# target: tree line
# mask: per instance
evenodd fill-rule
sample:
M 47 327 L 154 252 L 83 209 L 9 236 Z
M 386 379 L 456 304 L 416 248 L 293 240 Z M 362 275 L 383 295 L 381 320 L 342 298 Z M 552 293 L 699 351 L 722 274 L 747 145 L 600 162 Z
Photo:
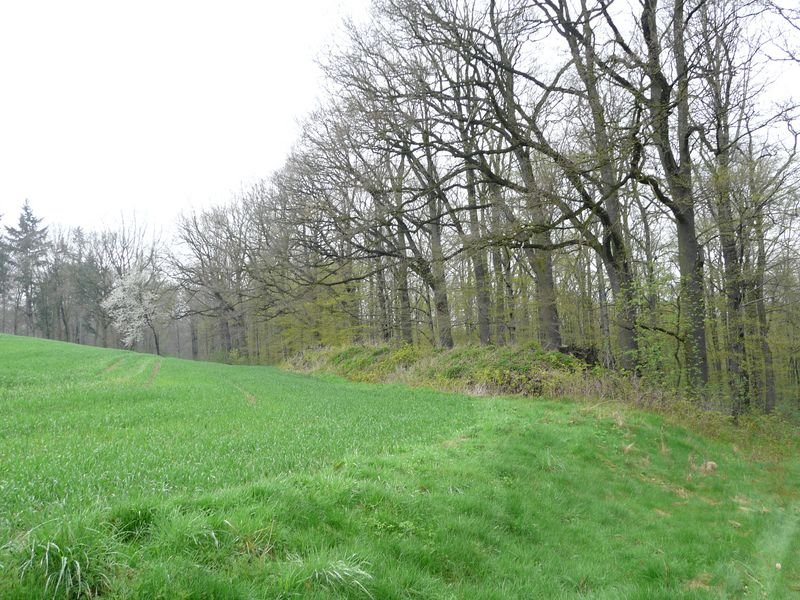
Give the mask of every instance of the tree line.
M 780 403 L 797 405 L 800 382 L 800 278 L 795 223 L 798 218 L 797 106 L 777 98 L 780 73 L 797 65 L 798 13 L 768 0 L 600 0 L 375 0 L 370 20 L 346 25 L 346 39 L 322 60 L 327 90 L 282 169 L 224 205 L 180 217 L 176 242 L 166 249 L 133 223 L 113 233 L 47 232 L 26 205 L 16 228 L 7 224 L 0 264 L 3 330 L 102 345 L 122 344 L 194 357 L 251 362 L 275 362 L 309 346 L 358 343 L 398 343 L 448 348 L 458 344 L 528 344 L 580 354 L 592 362 L 686 392 L 699 402 L 720 403 L 736 415 L 753 408 L 770 412 Z

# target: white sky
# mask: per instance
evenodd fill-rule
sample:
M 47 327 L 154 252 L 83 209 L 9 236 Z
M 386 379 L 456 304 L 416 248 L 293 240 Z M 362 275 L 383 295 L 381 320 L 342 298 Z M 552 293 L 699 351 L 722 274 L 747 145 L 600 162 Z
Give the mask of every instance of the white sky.
M 182 210 L 228 202 L 237 191 L 280 167 L 298 134 L 297 121 L 313 108 L 322 93 L 314 58 L 331 42 L 345 15 L 359 17 L 367 12 L 368 0 L 0 0 L 0 215 L 0 225 L 16 224 L 22 202 L 28 198 L 35 213 L 51 225 L 115 228 L 122 214 L 168 229 Z

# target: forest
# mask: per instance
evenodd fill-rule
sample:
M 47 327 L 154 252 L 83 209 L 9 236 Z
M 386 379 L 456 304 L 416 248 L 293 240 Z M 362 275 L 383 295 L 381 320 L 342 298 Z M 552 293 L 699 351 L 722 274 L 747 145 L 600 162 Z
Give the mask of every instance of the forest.
M 800 12 L 767 0 L 374 0 L 369 20 L 344 24 L 345 38 L 320 58 L 327 88 L 282 168 L 214 208 L 185 213 L 174 226 L 174 238 L 164 239 L 132 217 L 107 231 L 66 230 L 35 216 L 35 199 L 15 215 L 0 217 L 0 326 L 2 332 L 215 361 L 256 364 L 278 363 L 307 348 L 364 344 L 411 345 L 428 348 L 528 344 L 578 355 L 595 365 L 683 393 L 702 406 L 721 407 L 732 415 L 800 408 L 800 180 L 798 165 L 798 108 L 787 83 L 800 67 Z

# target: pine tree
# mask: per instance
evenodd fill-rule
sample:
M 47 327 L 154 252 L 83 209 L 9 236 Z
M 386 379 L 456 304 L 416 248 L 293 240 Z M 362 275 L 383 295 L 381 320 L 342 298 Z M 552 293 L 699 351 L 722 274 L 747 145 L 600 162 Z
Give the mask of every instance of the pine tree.
M 19 218 L 18 227 L 6 227 L 7 235 L 7 245 L 10 258 L 9 262 L 12 269 L 11 282 L 16 285 L 15 295 L 14 334 L 19 333 L 19 312 L 22 307 L 27 334 L 31 335 L 35 333 L 34 310 L 35 295 L 37 288 L 38 272 L 45 262 L 47 246 L 47 227 L 41 227 L 42 218 L 35 217 L 27 199 L 24 204 Z

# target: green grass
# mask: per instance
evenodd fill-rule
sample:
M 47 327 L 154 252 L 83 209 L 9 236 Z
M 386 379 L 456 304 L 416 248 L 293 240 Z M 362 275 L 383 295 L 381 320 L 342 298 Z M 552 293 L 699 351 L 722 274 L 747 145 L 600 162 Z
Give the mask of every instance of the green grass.
M 516 398 L 476 398 L 393 385 L 376 385 L 300 375 L 269 368 L 198 363 L 0 335 L 0 598 L 84 597 L 135 598 L 792 598 L 800 594 L 800 465 L 795 450 L 775 454 L 696 434 L 665 422 L 661 417 L 606 403 L 594 405 Z

